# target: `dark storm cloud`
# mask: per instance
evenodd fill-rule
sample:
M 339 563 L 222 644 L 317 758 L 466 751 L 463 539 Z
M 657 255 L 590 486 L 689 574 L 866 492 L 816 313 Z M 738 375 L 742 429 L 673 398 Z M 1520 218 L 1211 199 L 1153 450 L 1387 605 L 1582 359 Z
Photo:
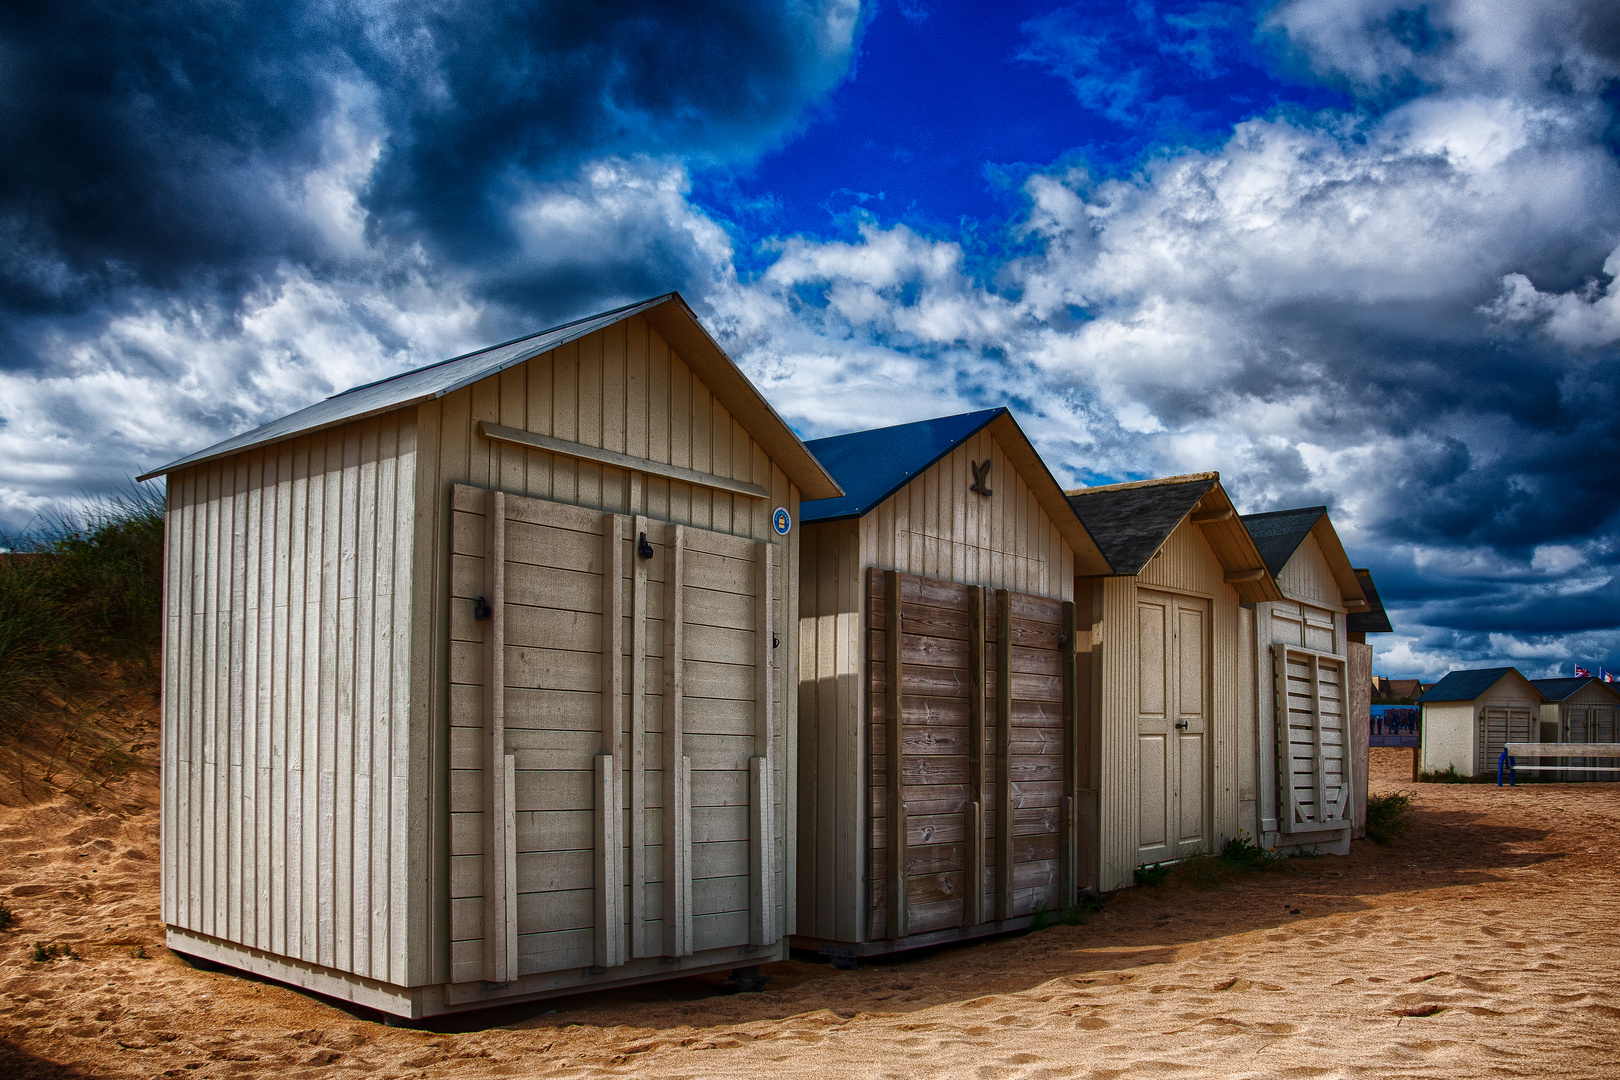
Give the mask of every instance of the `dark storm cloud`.
M 70 2 L 7 6 L 0 14 L 0 124 L 9 145 L 0 162 L 0 316 L 10 334 L 0 364 L 29 363 L 15 334 L 30 320 L 92 311 L 131 289 L 240 291 L 282 259 L 319 268 L 345 259 L 297 207 L 300 180 L 323 159 L 322 125 L 347 103 L 378 130 L 381 154 L 362 197 L 374 241 L 388 237 L 423 242 L 434 255 L 467 264 L 496 260 L 514 248 L 507 212 L 526 186 L 565 175 L 586 155 L 669 152 L 721 160 L 755 151 L 787 132 L 807 104 L 847 70 L 856 13 L 848 3 L 788 4 L 711 0 L 675 5 L 650 2 L 397 5 L 295 2 L 268 4 Z M 648 292 L 655 272 L 627 285 Z

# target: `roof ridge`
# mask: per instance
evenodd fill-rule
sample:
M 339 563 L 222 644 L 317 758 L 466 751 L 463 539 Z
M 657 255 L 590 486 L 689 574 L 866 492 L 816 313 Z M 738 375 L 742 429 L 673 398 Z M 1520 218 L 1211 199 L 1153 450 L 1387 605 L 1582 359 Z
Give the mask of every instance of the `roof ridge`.
M 1065 496 L 1078 496 L 1096 492 L 1115 491 L 1127 489 L 1211 480 L 1218 482 L 1220 478 L 1218 470 L 1172 476 L 1069 489 L 1064 490 Z

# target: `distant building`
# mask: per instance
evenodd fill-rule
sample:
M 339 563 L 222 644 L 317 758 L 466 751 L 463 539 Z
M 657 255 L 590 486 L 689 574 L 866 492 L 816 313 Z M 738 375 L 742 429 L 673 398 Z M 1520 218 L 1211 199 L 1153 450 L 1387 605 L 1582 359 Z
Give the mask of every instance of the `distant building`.
M 1538 741 L 1541 710 L 1551 699 L 1513 667 L 1450 672 L 1417 700 L 1421 708 L 1421 768 L 1426 771 L 1444 771 L 1452 767 L 1463 776 L 1484 776 L 1494 771 L 1498 756 L 1507 741 Z M 1397 684 L 1416 680 L 1394 680 Z
M 1612 743 L 1620 739 L 1620 725 L 1616 722 L 1620 709 L 1620 694 L 1612 685 L 1590 676 L 1534 680 L 1532 684 L 1550 700 L 1541 706 L 1539 741 L 1566 743 Z M 1613 773 L 1566 773 L 1559 778 L 1566 780 L 1613 780 Z M 1570 759 L 1569 765 L 1609 765 L 1609 761 Z

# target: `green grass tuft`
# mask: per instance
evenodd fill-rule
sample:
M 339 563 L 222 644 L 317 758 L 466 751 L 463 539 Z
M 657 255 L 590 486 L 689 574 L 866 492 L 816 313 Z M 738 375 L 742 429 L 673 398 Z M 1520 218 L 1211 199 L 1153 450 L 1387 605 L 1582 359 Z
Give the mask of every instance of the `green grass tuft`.
M 14 914 L 10 908 L 2 901 L 0 901 L 0 930 L 4 930 L 11 922 Z
M 103 678 L 113 666 L 146 681 L 155 676 L 160 644 L 164 510 L 159 497 L 139 491 L 95 504 L 77 519 L 59 518 L 28 534 L 0 538 L 0 729 L 0 738 L 20 735 L 39 712 L 54 709 Z
M 1385 794 L 1368 795 L 1366 811 L 1366 833 L 1368 838 L 1381 845 L 1392 845 L 1407 829 L 1411 823 L 1407 820 L 1411 799 L 1406 793 L 1400 791 Z
M 1174 868 L 1174 864 L 1156 863 L 1148 866 L 1137 867 L 1134 872 L 1134 878 L 1137 885 L 1144 886 L 1157 886 L 1163 883 L 1169 876 Z

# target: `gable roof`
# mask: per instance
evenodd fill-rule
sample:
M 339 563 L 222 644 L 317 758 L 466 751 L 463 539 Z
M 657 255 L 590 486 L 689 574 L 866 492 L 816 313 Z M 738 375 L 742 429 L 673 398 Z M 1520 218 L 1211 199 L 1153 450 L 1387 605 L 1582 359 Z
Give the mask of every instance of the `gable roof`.
M 1314 537 L 1333 574 L 1345 607 L 1365 611 L 1367 604 L 1359 577 L 1351 565 L 1329 517 L 1326 505 L 1245 515 L 1242 519 L 1273 577 L 1281 577 L 1284 568 L 1308 536 Z
M 1542 692 L 1550 701 L 1557 702 L 1566 700 L 1589 685 L 1594 683 L 1614 697 L 1620 698 L 1620 691 L 1616 691 L 1612 685 L 1592 676 L 1581 676 L 1531 680 L 1532 685 Z
M 1347 631 L 1354 633 L 1382 633 L 1393 632 L 1392 625 L 1382 604 L 1370 571 L 1366 569 L 1355 569 L 1354 571 L 1368 605 L 1367 611 L 1350 611 L 1347 616 Z
M 813 440 L 806 445 L 845 492 L 841 497 L 800 502 L 800 521 L 804 524 L 864 517 L 979 431 L 988 430 L 1075 554 L 1077 574 L 1106 573 L 1107 562 L 1087 529 L 1071 511 L 1057 483 L 1007 407 L 984 410 Z
M 1546 701 L 1546 695 L 1512 666 L 1495 668 L 1451 671 L 1430 689 L 1417 699 L 1418 703 L 1425 703 L 1474 701 L 1506 677 L 1517 676 L 1534 694 Z
M 564 324 L 496 346 L 492 346 L 348 390 L 148 472 L 137 479 L 144 480 L 257 447 L 440 398 L 621 321 L 641 315 L 657 330 L 801 491 L 801 497 L 825 498 L 841 493 L 836 483 L 732 360 L 708 334 L 679 293 L 673 292 Z
M 1284 599 L 1275 581 L 1219 481 L 1219 472 L 1209 472 L 1070 490 L 1065 493 L 1070 506 L 1096 540 L 1115 575 L 1138 575 L 1179 525 L 1191 515 L 1244 603 Z

